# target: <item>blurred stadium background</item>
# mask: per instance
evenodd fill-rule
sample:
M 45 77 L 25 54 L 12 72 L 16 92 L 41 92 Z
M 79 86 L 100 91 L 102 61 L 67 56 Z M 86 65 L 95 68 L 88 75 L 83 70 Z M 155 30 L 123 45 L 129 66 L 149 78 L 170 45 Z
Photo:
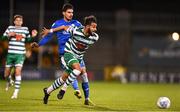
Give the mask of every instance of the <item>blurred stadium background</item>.
M 164 83 L 180 83 L 180 44 L 178 40 L 174 41 L 172 38 L 172 33 L 175 32 L 180 33 L 180 19 L 179 0 L 174 0 L 170 1 L 156 0 L 147 1 L 143 0 L 122 0 L 114 1 L 92 0 L 88 1 L 84 0 L 74 0 L 70 1 L 74 6 L 74 19 L 77 19 L 82 22 L 82 17 L 92 14 L 98 17 L 98 32 L 100 36 L 100 40 L 92 47 L 88 51 L 85 56 L 85 60 L 90 80 L 94 81 L 99 80 L 104 80 L 108 81 L 113 80 L 119 80 L 120 74 L 113 75 L 114 68 L 118 66 L 118 70 L 114 70 L 120 73 L 124 73 L 126 78 L 127 82 L 141 82 Z M 24 25 L 29 27 L 31 31 L 34 27 L 40 31 L 43 26 L 49 28 L 54 21 L 61 18 L 61 8 L 64 2 L 68 2 L 68 0 L 5 0 L 1 0 L 0 7 L 0 34 L 2 35 L 10 23 L 12 25 L 12 18 L 14 14 L 22 14 L 24 17 Z M 56 38 L 54 38 L 47 45 L 38 49 L 31 49 L 28 43 L 27 46 L 27 58 L 24 65 L 23 72 L 23 79 L 32 80 L 53 80 L 61 73 L 61 69 L 59 69 L 57 46 Z M 0 41 L 0 77 L 3 79 L 5 60 L 8 45 L 6 41 Z M 38 42 L 40 36 L 34 40 Z

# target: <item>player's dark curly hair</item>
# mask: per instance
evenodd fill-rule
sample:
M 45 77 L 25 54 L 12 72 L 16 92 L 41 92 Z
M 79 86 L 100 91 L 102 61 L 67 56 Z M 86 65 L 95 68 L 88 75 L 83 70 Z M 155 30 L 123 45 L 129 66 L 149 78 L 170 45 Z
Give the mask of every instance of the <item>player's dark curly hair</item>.
M 97 20 L 95 16 L 93 15 L 89 15 L 91 16 L 86 16 L 84 19 L 84 23 L 85 27 L 86 25 L 90 25 L 92 23 L 97 23 Z
M 68 10 L 69 9 L 73 9 L 73 5 L 69 3 L 65 3 L 62 8 L 63 13 L 64 12 Z

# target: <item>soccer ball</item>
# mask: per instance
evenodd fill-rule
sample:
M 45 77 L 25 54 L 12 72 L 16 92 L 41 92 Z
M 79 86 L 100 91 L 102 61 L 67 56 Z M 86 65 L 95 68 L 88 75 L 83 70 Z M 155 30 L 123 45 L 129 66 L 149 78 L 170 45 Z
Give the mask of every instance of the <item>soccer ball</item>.
M 157 101 L 157 106 L 162 109 L 165 109 L 169 108 L 171 103 L 169 98 L 167 97 L 159 97 Z

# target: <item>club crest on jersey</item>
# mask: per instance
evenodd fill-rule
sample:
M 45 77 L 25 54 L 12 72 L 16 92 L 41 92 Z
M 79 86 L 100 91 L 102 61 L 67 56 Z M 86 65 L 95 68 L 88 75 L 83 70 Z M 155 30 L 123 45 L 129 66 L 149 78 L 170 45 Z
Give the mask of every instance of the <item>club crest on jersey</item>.
M 85 44 L 79 43 L 75 43 L 78 49 L 85 49 L 87 46 Z
M 23 37 L 23 36 L 19 34 L 15 34 L 17 35 L 15 36 L 17 41 L 21 41 Z

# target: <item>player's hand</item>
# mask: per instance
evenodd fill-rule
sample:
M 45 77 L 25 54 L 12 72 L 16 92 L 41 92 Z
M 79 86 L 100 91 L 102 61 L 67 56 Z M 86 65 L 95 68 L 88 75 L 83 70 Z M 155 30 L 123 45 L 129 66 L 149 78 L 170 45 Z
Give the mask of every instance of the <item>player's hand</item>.
M 49 32 L 50 34 L 50 30 L 45 28 L 46 27 L 43 28 L 41 33 L 42 37 L 46 36 Z
M 39 47 L 38 43 L 34 42 L 29 45 L 33 48 L 36 47 Z
M 36 29 L 33 29 L 31 32 L 32 37 L 38 36 L 37 35 L 38 33 Z
M 16 33 L 14 32 L 9 32 L 8 35 L 10 37 L 16 36 Z

